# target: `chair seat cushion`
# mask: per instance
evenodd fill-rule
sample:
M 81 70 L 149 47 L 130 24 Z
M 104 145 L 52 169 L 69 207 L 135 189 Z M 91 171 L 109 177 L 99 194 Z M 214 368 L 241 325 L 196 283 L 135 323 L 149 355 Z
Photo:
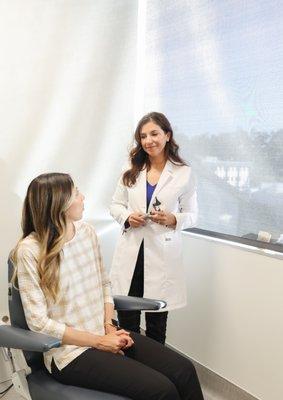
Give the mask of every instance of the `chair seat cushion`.
M 79 400 L 129 400 L 129 398 L 112 394 L 102 392 L 69 385 L 62 384 L 57 381 L 46 371 L 41 369 L 32 373 L 32 374 L 27 377 L 30 392 L 32 400 Z

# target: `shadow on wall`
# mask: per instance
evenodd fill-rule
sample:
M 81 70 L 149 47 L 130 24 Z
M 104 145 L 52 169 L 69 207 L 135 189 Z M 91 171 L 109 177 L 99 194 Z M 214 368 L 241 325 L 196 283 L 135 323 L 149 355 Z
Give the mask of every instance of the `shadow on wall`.
M 109 215 L 109 218 L 102 219 L 98 220 L 85 220 L 94 226 L 96 233 L 98 237 L 102 255 L 104 265 L 106 270 L 109 272 L 110 268 L 111 268 L 112 260 L 115 248 L 118 238 L 120 230 L 121 229 L 118 223 Z
M 0 244 L 0 266 L 1 264 L 0 273 L 0 321 L 3 316 L 7 314 L 8 306 L 7 301 L 7 259 L 10 251 L 15 245 L 21 234 L 20 225 L 22 201 L 20 197 L 13 192 L 12 185 L 12 175 L 9 170 L 7 163 L 0 159 L 0 186 L 1 190 L 0 203 L 0 226 L 1 230 L 0 237 L 1 237 Z

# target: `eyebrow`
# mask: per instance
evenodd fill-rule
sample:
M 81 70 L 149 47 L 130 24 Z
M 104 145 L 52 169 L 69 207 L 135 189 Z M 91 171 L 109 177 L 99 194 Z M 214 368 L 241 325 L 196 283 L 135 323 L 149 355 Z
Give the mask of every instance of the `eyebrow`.
M 148 133 L 153 133 L 156 132 L 158 133 L 160 131 L 156 130 L 153 130 Z M 146 135 L 147 133 L 145 132 L 141 132 L 140 135 Z

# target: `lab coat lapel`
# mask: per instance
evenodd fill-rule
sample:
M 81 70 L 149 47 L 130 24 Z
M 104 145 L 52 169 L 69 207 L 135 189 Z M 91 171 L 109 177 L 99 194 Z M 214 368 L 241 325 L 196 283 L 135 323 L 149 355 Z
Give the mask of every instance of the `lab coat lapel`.
M 168 159 L 163 170 L 160 177 L 154 192 L 148 209 L 151 210 L 152 208 L 152 203 L 156 202 L 155 201 L 155 197 L 159 198 L 158 197 L 158 195 L 159 193 L 166 184 L 168 184 L 173 177 L 173 170 L 171 162 Z
M 146 211 L 146 168 L 144 168 L 140 173 L 137 179 L 137 183 L 135 193 L 136 191 L 136 202 L 138 205 L 140 210 Z

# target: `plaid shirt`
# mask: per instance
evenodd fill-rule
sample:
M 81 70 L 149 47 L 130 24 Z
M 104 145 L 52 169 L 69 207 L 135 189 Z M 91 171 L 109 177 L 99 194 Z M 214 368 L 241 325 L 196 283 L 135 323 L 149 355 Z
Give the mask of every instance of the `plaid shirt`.
M 18 252 L 17 274 L 20 293 L 27 323 L 31 330 L 42 333 L 62 339 L 66 326 L 72 327 L 79 330 L 89 331 L 96 335 L 104 335 L 104 303 L 113 303 L 110 281 L 104 269 L 97 237 L 93 227 L 85 222 L 79 222 L 75 224 L 76 231 L 73 239 L 64 244 L 60 266 L 59 293 L 55 303 L 46 299 L 39 285 L 39 276 L 37 270 L 37 262 L 39 251 L 39 245 L 33 233 L 22 240 Z M 44 354 L 44 361 L 47 369 L 51 372 L 51 362 L 53 358 L 59 370 L 63 368 L 88 348 L 71 345 L 62 345 L 61 347 L 52 349 Z

